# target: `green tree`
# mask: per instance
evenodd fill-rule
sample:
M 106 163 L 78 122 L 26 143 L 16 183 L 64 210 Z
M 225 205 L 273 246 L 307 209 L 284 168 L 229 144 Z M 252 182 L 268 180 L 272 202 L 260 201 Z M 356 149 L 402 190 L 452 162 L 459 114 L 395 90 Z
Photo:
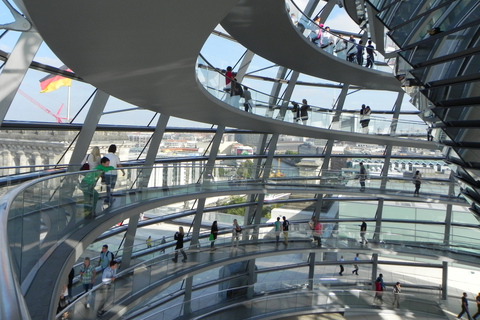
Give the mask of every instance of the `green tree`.
M 250 160 L 245 160 L 247 161 L 243 162 L 237 170 L 237 177 L 243 179 L 249 179 L 253 177 L 253 162 Z

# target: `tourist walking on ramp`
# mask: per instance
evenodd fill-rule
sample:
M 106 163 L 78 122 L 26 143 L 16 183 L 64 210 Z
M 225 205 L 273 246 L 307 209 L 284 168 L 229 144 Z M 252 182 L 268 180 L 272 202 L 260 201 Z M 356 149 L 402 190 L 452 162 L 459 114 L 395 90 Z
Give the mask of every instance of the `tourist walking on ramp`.
M 105 182 L 107 190 L 107 194 L 104 200 L 104 204 L 110 206 L 113 204 L 114 200 L 112 196 L 112 193 L 115 187 L 117 179 L 118 174 L 117 170 L 112 170 L 105 173 Z M 122 167 L 119 157 L 115 154 L 117 150 L 116 144 L 111 144 L 108 149 L 108 153 L 104 156 L 110 160 L 110 165 L 115 169 Z M 121 169 L 123 176 L 125 176 L 125 170 Z
M 367 173 L 366 169 L 363 164 L 363 162 L 360 162 L 359 165 L 360 171 L 358 176 L 361 188 L 359 190 L 363 192 L 365 189 L 365 182 Z
M 354 271 L 353 269 L 352 274 L 354 274 L 358 275 L 358 272 L 359 268 L 358 264 L 354 264 Z M 357 253 L 354 259 L 354 261 L 359 261 L 359 254 Z
M 413 182 L 415 185 L 414 197 L 415 196 L 419 196 L 419 192 L 421 185 L 421 174 L 419 170 L 417 170 L 414 175 L 413 178 Z
M 344 259 L 344 258 L 342 255 L 339 261 L 340 261 L 340 270 L 339 275 L 342 276 L 343 276 L 343 274 L 344 270 L 345 270 L 343 265 Z
M 467 293 L 465 292 L 464 292 L 462 297 L 461 300 L 462 305 L 461 306 L 462 310 L 461 311 L 456 318 L 461 319 L 464 313 L 468 314 L 467 315 L 469 320 L 471 320 L 471 318 L 468 307 Z
M 366 105 L 364 103 L 361 107 L 360 114 L 360 124 L 362 128 L 362 132 L 366 134 L 370 133 L 369 132 L 369 128 L 368 128 L 370 120 L 371 110 L 372 109 L 368 106 L 364 106 Z
M 282 232 L 283 228 L 282 224 L 280 220 L 280 217 L 277 217 L 277 221 L 274 224 L 275 228 L 276 244 L 277 246 L 279 243 L 280 233 Z
M 383 304 L 383 289 L 379 278 L 377 278 L 375 282 L 375 294 L 373 303 L 376 304 L 377 300 L 381 303 L 379 304 Z
M 249 91 L 247 86 L 244 86 L 243 96 L 244 98 L 244 110 L 247 112 L 253 112 L 253 103 L 252 99 L 251 92 Z
M 364 244 L 368 243 L 368 242 L 365 237 L 365 236 L 367 229 L 367 225 L 365 221 L 365 219 L 363 219 L 362 222 L 361 226 L 360 224 L 360 229 L 361 243 Z
M 399 302 L 400 302 L 401 285 L 400 282 L 396 282 L 395 286 L 393 288 L 393 304 L 392 304 L 394 308 L 400 308 Z
M 290 223 L 289 222 L 286 218 L 287 217 L 283 216 L 283 222 L 282 227 L 284 238 L 284 244 L 285 246 L 288 245 L 288 235 L 289 227 Z
M 175 233 L 174 238 L 175 241 L 176 239 L 175 255 L 172 261 L 176 263 L 178 259 L 178 252 L 180 251 L 182 254 L 184 258 L 182 261 L 182 262 L 186 262 L 187 260 L 187 256 L 184 251 L 183 248 L 184 231 L 183 227 L 179 227 L 179 231 Z
M 321 225 L 320 221 L 315 221 L 314 236 L 314 240 L 318 241 L 317 242 L 317 247 L 322 247 L 321 236 L 323 232 L 322 227 L 322 223 Z
M 101 295 L 100 304 L 98 309 L 97 316 L 99 317 L 103 316 L 106 312 L 106 308 L 107 302 L 111 295 L 111 284 L 115 281 L 116 277 L 117 261 L 111 261 L 108 267 L 103 271 L 102 276 L 102 280 L 103 286 L 100 291 Z
M 309 114 L 308 116 L 308 111 L 312 110 L 308 104 L 306 99 L 303 99 L 302 102 L 302 106 L 300 107 L 300 111 L 301 119 L 303 123 L 303 125 L 307 125 Z
M 87 293 L 92 289 L 95 282 L 96 272 L 95 268 L 90 264 L 90 259 L 91 258 L 87 257 L 84 259 L 84 263 L 80 268 L 79 273 L 81 277 L 81 280 L 85 293 Z M 90 307 L 90 303 L 91 293 L 89 293 L 86 297 L 86 299 L 85 308 L 89 309 Z
M 476 297 L 477 311 L 473 316 L 473 319 L 475 320 L 480 314 L 480 293 L 478 293 Z
M 211 227 L 210 242 L 211 240 L 210 251 L 212 251 L 216 250 L 214 246 L 215 241 L 217 238 L 218 232 L 218 228 L 217 221 L 214 221 Z
M 237 219 L 235 219 L 233 220 L 232 239 L 232 247 L 238 247 L 239 240 L 242 230 L 241 226 L 238 224 Z
M 105 243 L 102 247 L 100 254 L 100 258 L 99 261 L 98 266 L 100 266 L 103 272 L 106 268 L 107 268 L 114 259 L 114 254 L 108 250 L 108 245 L 106 244 Z

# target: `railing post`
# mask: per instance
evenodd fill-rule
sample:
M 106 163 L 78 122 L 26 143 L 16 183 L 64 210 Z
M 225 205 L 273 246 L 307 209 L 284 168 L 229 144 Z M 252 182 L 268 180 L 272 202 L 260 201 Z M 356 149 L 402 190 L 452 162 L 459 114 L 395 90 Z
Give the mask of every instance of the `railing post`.
M 453 206 L 449 203 L 446 207 L 445 227 L 444 230 L 444 239 L 443 243 L 445 246 L 449 246 L 450 242 L 451 229 L 452 215 L 452 210 Z M 449 194 L 450 197 L 452 197 L 456 194 L 454 192 L 455 190 L 455 181 L 453 177 L 453 171 L 450 175 Z
M 442 300 L 447 300 L 448 292 L 448 263 L 447 261 L 443 261 L 442 264 Z
M 372 256 L 372 267 L 371 282 L 371 286 L 372 290 L 375 290 L 375 281 L 377 277 L 378 267 L 378 255 L 377 253 L 373 253 Z
M 311 252 L 309 255 L 309 272 L 308 277 L 309 281 L 308 290 L 312 291 L 313 290 L 315 270 L 315 256 L 316 256 L 315 252 Z
M 247 299 L 252 299 L 254 296 L 254 285 L 256 280 L 255 267 L 255 259 L 252 259 L 248 261 L 248 284 L 247 295 Z

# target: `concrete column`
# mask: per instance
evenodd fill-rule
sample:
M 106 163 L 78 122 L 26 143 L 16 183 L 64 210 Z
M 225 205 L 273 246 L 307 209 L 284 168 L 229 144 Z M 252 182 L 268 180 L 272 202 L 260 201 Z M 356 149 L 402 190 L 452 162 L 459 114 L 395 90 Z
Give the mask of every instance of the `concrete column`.
M 185 284 L 184 303 L 183 308 L 183 316 L 187 316 L 192 312 L 191 307 L 192 292 L 193 282 L 193 276 L 191 276 L 187 278 L 186 277 Z
M 442 264 L 442 300 L 447 300 L 448 298 L 448 263 L 447 261 L 443 261 Z
M 308 259 L 309 265 L 309 270 L 308 279 L 309 283 L 308 290 L 312 291 L 313 290 L 315 270 L 315 255 L 317 255 L 313 252 L 312 251 L 309 255 L 309 261 Z
M 384 201 L 384 199 L 379 199 L 377 208 L 376 217 L 375 233 L 373 237 L 373 241 L 374 243 L 378 243 L 380 240 L 381 226 L 383 209 Z
M 131 261 L 132 252 L 136 234 L 136 232 L 138 225 L 138 221 L 140 217 L 140 213 L 138 213 L 130 218 L 129 220 L 128 227 L 126 231 L 124 246 L 124 251 L 123 251 L 121 267 L 122 269 L 126 269 L 130 267 Z
M 0 125 L 2 124 L 20 86 L 28 69 L 40 46 L 43 41 L 40 35 L 36 32 L 23 32 L 20 36 L 16 44 L 4 66 L 0 78 L 0 99 Z
M 29 165 L 27 155 L 26 157 L 25 152 L 21 151 L 17 151 L 18 162 L 18 166 L 25 166 Z M 27 168 L 22 168 L 18 169 L 21 170 L 18 172 L 24 173 L 22 172 L 27 172 L 30 170 Z
M 254 286 L 256 277 L 255 274 L 255 259 L 252 259 L 248 261 L 248 265 L 247 269 L 248 273 L 248 287 L 249 285 L 247 292 L 247 299 L 252 299 L 254 295 Z
M 375 281 L 377 277 L 378 269 L 378 255 L 377 253 L 373 253 L 372 256 L 372 271 L 371 278 L 372 286 L 372 290 L 375 290 Z
M 202 221 L 203 213 L 205 206 L 206 198 L 199 198 L 197 204 L 197 208 L 193 223 L 192 234 L 190 245 L 191 248 L 198 248 L 199 240 L 199 235 Z
M 82 128 L 78 136 L 70 161 L 68 171 L 73 172 L 78 171 L 79 165 L 87 152 L 89 146 L 91 142 L 97 126 L 101 117 L 109 97 L 109 95 L 102 91 L 98 90 L 96 93 L 88 112 Z

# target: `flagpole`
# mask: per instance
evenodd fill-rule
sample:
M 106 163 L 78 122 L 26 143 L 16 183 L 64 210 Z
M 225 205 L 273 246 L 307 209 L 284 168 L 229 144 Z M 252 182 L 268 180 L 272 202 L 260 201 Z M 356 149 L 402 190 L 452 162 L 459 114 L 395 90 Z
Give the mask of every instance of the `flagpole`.
M 70 108 L 71 92 L 71 86 L 68 86 L 68 90 L 67 105 L 67 122 L 70 122 Z

